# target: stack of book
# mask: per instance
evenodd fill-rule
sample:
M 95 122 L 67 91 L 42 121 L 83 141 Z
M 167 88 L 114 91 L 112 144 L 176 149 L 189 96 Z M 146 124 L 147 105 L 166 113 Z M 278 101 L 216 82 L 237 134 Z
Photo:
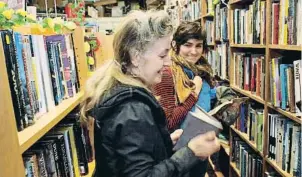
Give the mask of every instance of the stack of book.
M 293 60 L 289 58 L 279 57 L 276 58 L 272 58 L 270 62 L 270 73 L 271 71 L 270 80 L 270 99 L 272 104 L 276 107 L 278 107 L 284 110 L 297 113 L 297 115 L 301 115 L 302 109 L 301 101 L 302 83 L 302 59 L 293 61 L 293 64 L 284 64 L 289 62 Z
M 229 79 L 229 74 L 230 56 L 230 48 L 228 43 L 226 42 L 222 42 L 221 44 L 217 44 L 215 49 L 214 50 L 210 50 L 206 53 L 206 57 L 211 66 L 213 70 L 213 74 L 220 77 L 222 79 Z
M 269 148 L 268 157 L 272 160 L 283 170 L 296 177 L 301 176 L 301 125 L 294 122 L 279 114 L 270 113 L 268 114 L 269 124 L 268 141 Z
M 243 103 L 241 106 L 240 111 L 240 115 L 235 124 L 235 128 L 240 131 L 246 134 L 247 134 L 248 140 L 255 144 L 257 149 L 261 152 L 263 151 L 263 130 L 264 112 L 263 108 L 262 108 L 257 105 L 252 104 L 254 103 Z
M 265 44 L 266 39 L 265 34 L 266 19 L 265 15 L 266 11 L 266 3 L 265 1 L 255 0 L 253 3 L 242 9 L 235 9 L 233 12 L 233 37 L 234 35 L 233 43 L 236 44 Z
M 55 35 L 51 36 L 33 35 L 23 35 L 19 33 L 10 31 L 0 31 L 0 48 L 2 48 L 5 54 L 5 58 L 14 110 L 18 131 L 22 130 L 26 127 L 34 123 L 36 118 L 37 118 L 49 111 L 64 100 L 74 96 L 79 90 L 79 85 L 73 43 L 71 35 Z
M 89 171 L 88 166 L 88 162 L 92 161 L 92 152 L 91 145 L 89 140 L 88 131 L 86 128 L 82 128 L 77 120 L 78 120 L 79 115 L 75 113 L 71 113 L 59 124 L 49 132 L 43 137 L 27 151 L 23 153 L 23 159 L 26 172 L 26 176 L 38 176 L 45 177 L 50 176 L 54 177 L 65 176 L 70 176 L 79 177 L 82 175 L 86 175 Z
M 288 45 L 301 45 L 302 43 L 302 32 L 300 29 L 302 28 L 301 24 L 302 6 L 302 1 L 300 0 L 277 0 L 273 2 L 271 6 L 272 10 L 271 36 L 272 40 L 271 43 L 273 44 Z
M 242 140 L 239 137 L 235 136 L 232 140 L 232 157 L 231 161 L 235 163 L 236 167 L 240 172 L 240 176 L 253 177 L 262 177 L 263 165 L 262 158 L 258 155 L 254 153 L 252 149 L 250 149 L 248 145 Z
M 265 87 L 265 56 L 262 54 L 243 53 L 239 52 L 235 52 L 233 58 L 235 62 L 234 63 L 234 72 L 233 70 L 234 75 L 233 78 L 235 78 L 234 81 L 234 85 L 235 85 L 240 88 L 251 92 L 264 99 Z

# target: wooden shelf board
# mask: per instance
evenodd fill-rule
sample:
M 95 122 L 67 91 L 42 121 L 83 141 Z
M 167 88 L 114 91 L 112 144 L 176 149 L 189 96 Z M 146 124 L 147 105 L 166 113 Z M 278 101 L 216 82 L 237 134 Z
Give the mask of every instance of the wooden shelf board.
M 302 46 L 300 45 L 301 46 L 295 45 L 274 45 L 270 44 L 269 47 L 270 49 L 285 50 L 301 51 L 302 51 Z
M 240 171 L 236 166 L 234 162 L 230 162 L 230 165 L 237 174 L 238 176 L 242 176 L 240 174 Z
M 280 108 L 273 106 L 273 104 L 271 103 L 266 104 L 268 105 L 268 107 L 274 110 L 287 117 L 300 124 L 301 124 L 301 118 L 298 118 L 295 113 L 293 113 L 283 110 Z
M 232 0 L 228 3 L 231 5 L 238 4 L 246 4 L 250 2 L 252 2 L 252 0 Z
M 230 156 L 230 149 L 229 145 L 223 144 L 225 143 L 220 143 L 222 148 L 223 148 L 228 156 Z
M 147 6 L 152 5 L 157 5 L 161 3 L 161 1 L 159 0 L 147 0 L 146 2 Z
M 80 92 L 73 97 L 63 101 L 62 103 L 55 107 L 55 109 L 47 113 L 38 119 L 33 125 L 26 128 L 22 131 L 18 133 L 19 144 L 21 153 L 25 152 L 25 151 L 35 143 L 52 128 L 77 106 L 80 102 L 84 92 Z
M 253 48 L 260 49 L 264 49 L 267 47 L 265 45 L 257 44 L 231 44 L 230 47 L 237 48 Z
M 89 174 L 88 174 L 84 176 L 81 177 L 92 177 L 95 167 L 95 161 L 92 161 L 94 162 L 90 162 L 88 165 L 89 169 Z
M 202 18 L 214 18 L 214 16 L 210 14 L 205 14 L 207 15 L 203 15 Z
M 209 164 L 211 168 L 214 172 L 216 177 L 223 177 L 225 176 L 221 173 L 223 172 L 217 171 L 215 171 L 215 167 L 210 158 L 208 158 Z
M 261 152 L 257 149 L 256 144 L 252 143 L 254 142 L 249 141 L 248 135 L 244 133 L 243 133 L 238 130 L 233 126 L 231 126 L 232 130 L 240 137 L 248 144 L 249 144 L 249 145 L 254 151 L 258 152 L 258 153 L 262 158 L 263 156 L 262 152 Z
M 113 4 L 117 3 L 117 0 L 104 0 L 96 2 L 95 1 L 94 6 L 97 6 L 95 7 L 106 5 Z
M 279 167 L 276 163 L 276 162 L 271 160 L 266 157 L 265 156 L 265 161 L 271 165 L 269 166 L 271 166 L 280 174 L 284 177 L 292 177 L 292 175 L 291 175 L 285 171 L 281 170 L 283 169 Z
M 237 87 L 238 86 L 231 85 L 231 88 L 240 93 L 246 96 L 251 98 L 256 101 L 264 105 L 265 103 L 265 102 L 261 97 L 257 96 L 256 95 L 251 93 L 250 91 L 246 91 L 242 89 Z

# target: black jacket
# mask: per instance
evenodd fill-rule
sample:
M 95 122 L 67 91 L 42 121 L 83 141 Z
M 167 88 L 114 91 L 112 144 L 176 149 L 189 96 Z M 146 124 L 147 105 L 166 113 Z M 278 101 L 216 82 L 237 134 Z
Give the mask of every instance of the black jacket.
M 164 112 L 154 97 L 149 92 L 142 88 L 126 86 L 118 86 L 102 99 L 102 101 L 90 112 L 95 119 L 95 130 L 94 134 L 95 142 L 95 147 L 96 167 L 94 177 L 174 177 L 187 176 L 187 172 L 198 162 L 198 159 L 188 147 L 185 147 L 173 154 L 172 149 L 172 142 L 166 126 L 166 120 Z

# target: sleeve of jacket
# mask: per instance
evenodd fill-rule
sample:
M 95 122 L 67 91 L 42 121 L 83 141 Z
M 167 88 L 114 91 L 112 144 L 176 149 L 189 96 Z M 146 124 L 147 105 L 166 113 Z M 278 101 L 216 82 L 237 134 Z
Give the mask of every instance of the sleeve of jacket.
M 156 147 L 162 139 L 156 124 L 155 124 L 153 116 L 149 107 L 141 102 L 125 104 L 124 107 L 116 118 L 120 122 L 114 126 L 116 130 L 115 134 L 116 144 L 116 151 L 119 158 L 117 163 L 120 168 L 121 176 L 130 177 L 176 177 L 180 174 L 186 173 L 198 160 L 198 159 L 188 147 L 184 147 L 175 153 L 171 157 L 160 162 L 156 162 L 153 155 L 159 152 L 156 152 Z M 159 151 L 164 151 L 164 149 L 157 149 Z
M 187 98 L 183 104 L 181 104 L 177 105 L 173 78 L 171 71 L 169 68 L 168 68 L 163 71 L 163 74 L 161 83 L 155 85 L 153 89 L 154 95 L 158 96 L 160 104 L 163 108 L 165 112 L 167 118 L 168 128 L 169 130 L 173 130 L 177 128 L 180 124 L 187 114 L 192 108 L 197 101 L 197 98 L 192 94 Z

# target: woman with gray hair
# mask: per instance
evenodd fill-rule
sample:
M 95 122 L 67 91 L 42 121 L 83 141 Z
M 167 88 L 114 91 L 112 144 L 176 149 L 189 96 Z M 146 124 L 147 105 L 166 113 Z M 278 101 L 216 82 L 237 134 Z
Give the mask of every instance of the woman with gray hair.
M 128 15 L 115 35 L 113 43 L 115 59 L 98 70 L 88 81 L 86 86 L 84 99 L 81 108 L 81 119 L 83 123 L 87 122 L 88 117 L 94 117 L 94 137 L 95 159 L 96 165 L 94 177 L 181 177 L 188 176 L 187 172 L 201 159 L 205 159 L 218 150 L 220 146 L 214 132 L 210 132 L 193 138 L 186 146 L 175 152 L 172 151 L 173 145 L 181 135 L 182 131 L 178 130 L 170 135 L 167 129 L 165 113 L 149 89 L 155 84 L 161 82 L 163 67 L 170 64 L 170 59 L 168 55 L 170 47 L 171 37 L 173 29 L 170 19 L 166 13 L 162 11 L 154 12 L 146 12 L 136 11 Z

